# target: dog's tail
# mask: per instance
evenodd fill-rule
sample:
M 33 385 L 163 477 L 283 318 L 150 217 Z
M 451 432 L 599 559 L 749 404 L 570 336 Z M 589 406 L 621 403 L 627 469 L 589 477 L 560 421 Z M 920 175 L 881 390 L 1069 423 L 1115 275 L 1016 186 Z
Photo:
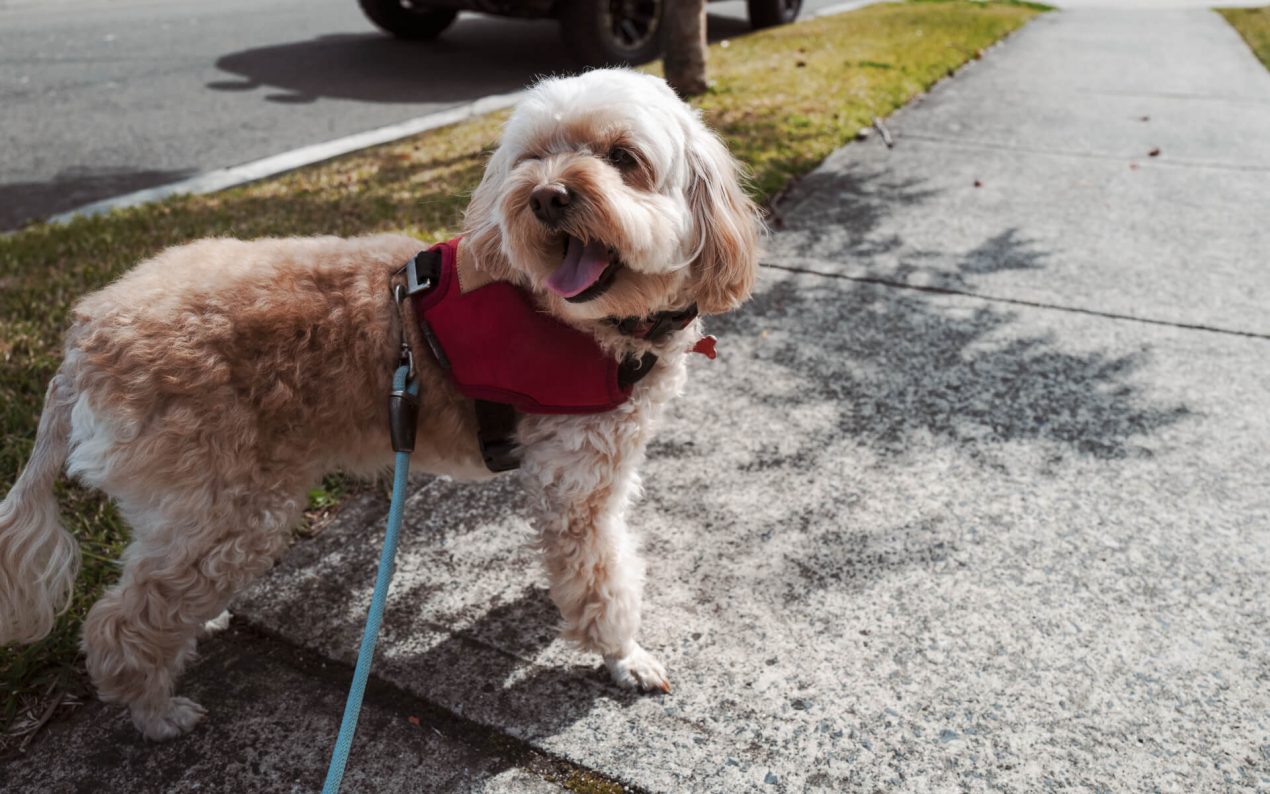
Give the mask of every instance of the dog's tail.
M 0 645 L 16 642 L 27 643 L 40 639 L 51 631 L 56 617 L 68 608 L 80 563 L 80 551 L 76 539 L 62 526 L 53 489 L 54 482 L 65 465 L 68 452 L 74 392 L 64 371 L 59 371 L 50 383 L 31 458 L 0 506 Z

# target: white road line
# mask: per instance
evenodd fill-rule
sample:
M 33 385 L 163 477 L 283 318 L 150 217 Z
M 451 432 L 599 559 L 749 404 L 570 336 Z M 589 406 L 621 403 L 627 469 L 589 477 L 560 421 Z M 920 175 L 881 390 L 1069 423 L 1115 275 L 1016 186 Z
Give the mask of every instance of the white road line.
M 487 96 L 469 103 L 380 128 L 293 150 L 241 165 L 204 172 L 182 180 L 97 201 L 50 217 L 48 222 L 55 224 L 65 223 L 77 217 L 98 215 L 116 209 L 135 206 L 182 194 L 204 194 L 227 189 L 374 146 L 402 139 L 429 130 L 452 124 L 514 105 L 523 92 Z

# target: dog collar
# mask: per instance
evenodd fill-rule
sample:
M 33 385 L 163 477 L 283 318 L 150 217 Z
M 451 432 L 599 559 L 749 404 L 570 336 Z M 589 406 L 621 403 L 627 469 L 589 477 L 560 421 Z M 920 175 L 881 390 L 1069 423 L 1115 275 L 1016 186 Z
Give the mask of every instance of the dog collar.
M 651 342 L 656 342 L 671 334 L 687 327 L 698 316 L 698 306 L 694 303 L 683 309 L 661 311 L 645 317 L 607 318 L 609 322 L 623 335 Z
M 622 335 L 654 343 L 660 341 L 670 335 L 686 328 L 699 314 L 696 302 L 683 309 L 662 311 L 643 317 L 608 318 L 608 322 Z M 691 348 L 691 352 L 703 354 L 712 360 L 716 358 L 717 337 L 709 335 L 703 337 Z M 657 360 L 654 355 L 649 366 Z M 646 358 L 653 355 L 646 353 Z

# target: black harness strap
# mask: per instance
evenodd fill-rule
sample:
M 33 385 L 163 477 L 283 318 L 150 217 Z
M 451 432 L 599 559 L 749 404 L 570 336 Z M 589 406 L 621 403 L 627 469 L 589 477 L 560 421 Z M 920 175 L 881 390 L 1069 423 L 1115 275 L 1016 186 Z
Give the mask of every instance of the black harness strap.
M 513 440 L 517 419 L 517 413 L 512 405 L 478 399 L 474 401 L 478 430 L 478 441 L 485 464 L 489 470 L 496 473 L 519 468 L 520 459 Z

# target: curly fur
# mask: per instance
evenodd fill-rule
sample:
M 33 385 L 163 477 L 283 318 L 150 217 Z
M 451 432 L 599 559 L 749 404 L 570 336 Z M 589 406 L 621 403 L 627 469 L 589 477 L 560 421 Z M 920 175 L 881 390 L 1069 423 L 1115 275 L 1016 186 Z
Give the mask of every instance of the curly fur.
M 70 597 L 78 562 L 78 545 L 59 523 L 52 485 L 60 469 L 113 497 L 134 532 L 120 580 L 89 611 L 82 634 L 88 669 L 102 699 L 127 704 L 140 731 L 157 740 L 188 731 L 205 712 L 200 705 L 175 695 L 175 681 L 205 626 L 216 626 L 231 598 L 281 554 L 310 486 L 332 470 L 375 474 L 391 462 L 385 397 L 396 358 L 400 322 L 389 298 L 390 274 L 421 247 L 412 237 L 381 235 L 354 239 L 205 240 L 167 250 L 76 305 L 63 364 L 50 385 L 31 460 L 0 507 L 0 643 L 33 641 L 46 634 Z M 603 317 L 641 315 L 698 302 L 705 313 L 728 311 L 747 296 L 754 280 L 760 222 L 741 188 L 735 163 L 715 136 L 659 79 L 616 69 L 539 83 L 514 113 L 467 212 L 464 255 L 492 276 L 530 288 L 546 311 L 595 335 L 616 357 L 656 347 L 661 362 L 618 410 L 593 416 L 523 416 L 517 430 L 526 484 L 538 494 L 540 542 L 554 600 L 564 617 L 566 636 L 603 656 L 615 680 L 624 686 L 669 690 L 663 665 L 636 643 L 644 568 L 623 516 L 639 487 L 637 469 L 662 408 L 683 387 L 686 351 L 700 335 L 699 324 L 654 345 L 617 334 Z M 424 401 L 414 466 L 462 478 L 488 477 L 477 448 L 473 405 L 456 392 L 409 324 Z M 607 243 L 624 262 L 609 292 L 587 303 L 569 303 L 543 287 L 559 260 L 562 229 L 545 226 L 528 207 L 533 188 L 556 184 L 576 196 L 562 231 Z M 619 167 L 606 156 L 618 145 L 632 156 Z

